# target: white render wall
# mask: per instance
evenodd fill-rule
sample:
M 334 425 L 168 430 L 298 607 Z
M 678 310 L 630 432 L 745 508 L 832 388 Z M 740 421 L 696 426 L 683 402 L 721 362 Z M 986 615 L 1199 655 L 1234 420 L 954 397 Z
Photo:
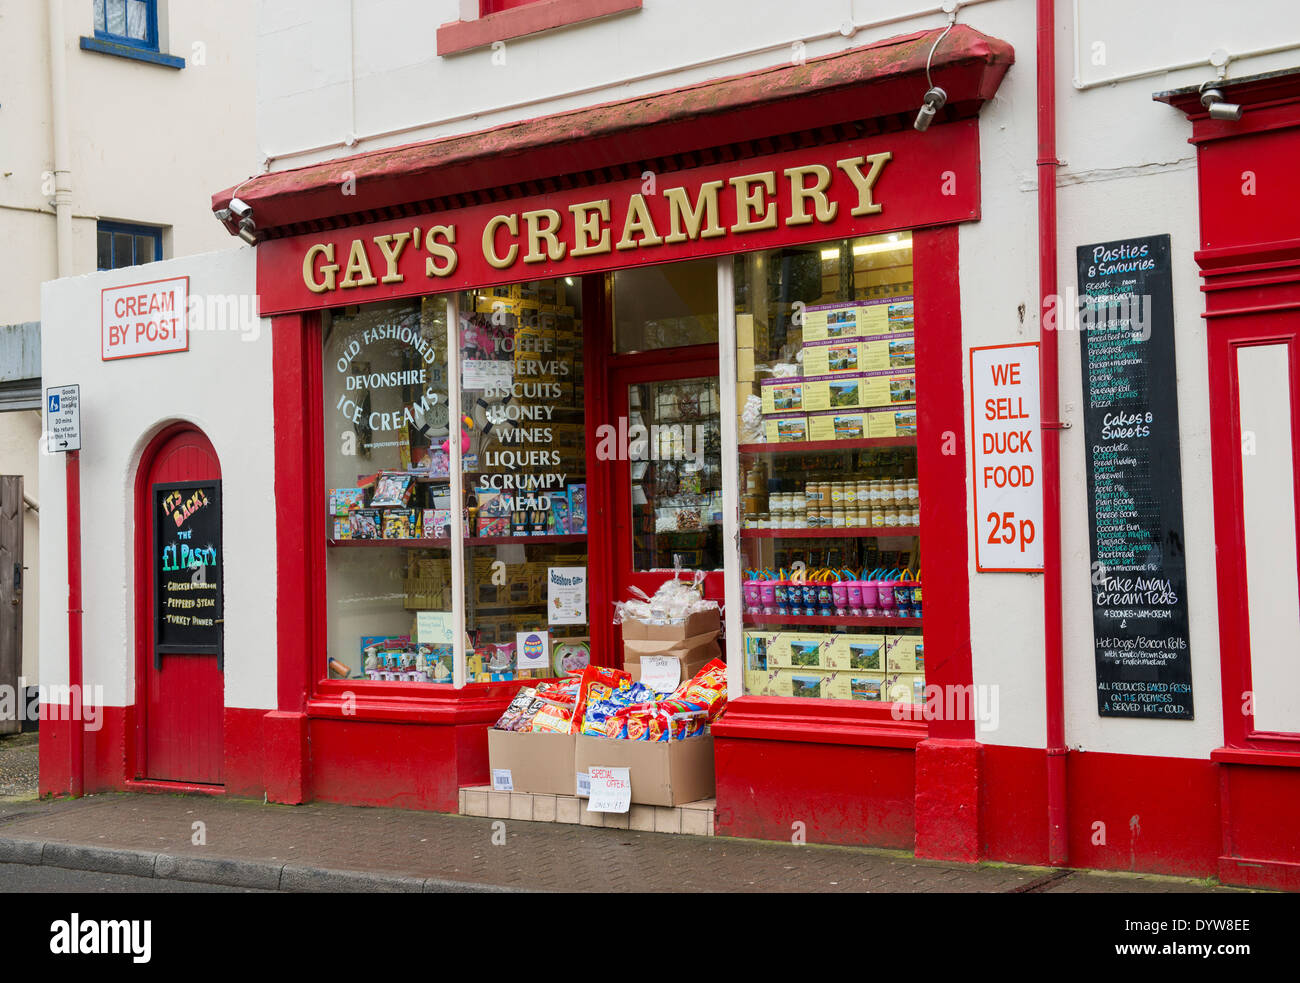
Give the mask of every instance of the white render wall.
M 1150 98 L 1157 91 L 1201 83 L 1214 75 L 1208 66 L 1076 90 L 1071 5 L 1057 0 L 1057 20 L 1058 292 L 1067 297 L 1077 289 L 1075 250 L 1078 245 L 1165 232 L 1171 235 L 1190 635 L 1195 715 L 1194 721 L 1101 718 L 1096 710 L 1079 333 L 1070 330 L 1059 337 L 1061 418 L 1072 426 L 1061 432 L 1066 724 L 1066 744 L 1076 750 L 1202 758 L 1223 742 L 1213 514 L 1214 477 L 1210 466 L 1207 340 L 1201 282 L 1193 255 L 1199 244 L 1196 165 L 1190 125 L 1181 113 Z M 964 342 L 968 347 L 1038 339 L 1034 5 L 1010 6 L 999 1 L 969 12 L 967 22 L 1016 46 L 1018 61 L 981 117 L 983 221 L 961 227 L 961 261 Z M 1038 575 L 975 574 L 972 512 L 971 604 L 975 683 L 999 686 L 999 727 L 979 729 L 980 738 L 991 743 L 1042 747 L 1045 743 L 1042 582 Z M 1179 4 L 1177 31 L 1146 33 L 1134 44 L 1133 4 L 1081 0 L 1080 74 L 1085 83 L 1207 56 L 1216 47 L 1238 52 L 1258 43 L 1263 23 L 1271 45 L 1300 45 L 1300 20 L 1278 4 L 1256 2 L 1235 7 L 1230 28 L 1222 29 L 1222 10 L 1209 3 Z M 1300 49 L 1233 64 L 1232 74 L 1243 75 L 1300 65 Z M 1087 57 L 1098 41 L 1104 45 L 1108 63 L 1094 66 Z M 1023 326 L 1015 308 L 1027 305 Z
M 225 0 L 218 4 L 173 0 L 159 2 L 161 49 L 187 61 L 181 70 L 80 48 L 80 38 L 94 35 L 92 0 L 49 0 L 63 6 L 73 225 L 73 263 L 77 274 L 96 269 L 96 222 L 99 218 L 164 227 L 164 256 L 183 256 L 227 247 L 229 235 L 211 215 L 210 194 L 254 174 L 258 166 L 255 131 L 256 73 L 253 44 L 245 37 L 254 30 L 255 0 Z M 5 120 L 0 155 L 0 324 L 40 319 L 40 284 L 57 276 L 51 173 L 54 168 L 47 4 L 23 0 L 0 0 L 0 86 Z
M 1154 91 L 1201 83 L 1214 76 L 1210 67 L 1176 68 L 1224 49 L 1235 57 L 1268 46 L 1287 50 L 1232 61 L 1231 78 L 1300 65 L 1300 23 L 1291 0 L 1254 0 L 1226 9 L 1210 0 L 1138 5 L 1128 0 L 1057 0 L 1059 284 L 1063 293 L 1076 287 L 1074 255 L 1078 244 L 1169 232 L 1172 242 L 1195 721 L 1102 719 L 1096 714 L 1078 334 L 1060 338 L 1061 416 L 1073 426 L 1061 435 L 1067 744 L 1083 750 L 1198 757 L 1222 743 L 1205 332 L 1194 251 L 1198 241 L 1196 170 L 1189 125 L 1179 112 L 1150 100 Z M 499 65 L 488 48 L 440 59 L 436 54 L 435 27 L 460 16 L 460 0 L 390 0 L 363 5 L 352 0 L 263 0 L 259 40 L 258 130 L 260 150 L 280 169 L 671 88 L 788 62 L 802 39 L 807 58 L 944 24 L 936 5 L 916 0 L 812 0 L 796 5 L 728 0 L 646 0 L 641 11 L 507 43 Z M 1038 338 L 1035 10 L 1030 0 L 986 0 L 962 5 L 959 20 L 1014 45 L 1019 59 L 982 115 L 982 221 L 961 228 L 961 281 L 965 347 Z M 1041 576 L 974 573 L 973 510 L 970 553 L 972 642 L 976 684 L 998 687 L 998 727 L 979 729 L 981 740 L 1041 748 L 1045 736 Z M 864 25 L 849 39 L 834 33 L 846 19 Z M 1107 81 L 1146 70 L 1145 78 Z
M 191 297 L 234 297 L 241 311 L 250 311 L 254 287 L 254 250 L 243 246 L 229 250 L 52 282 L 42 287 L 43 377 L 61 384 L 81 384 L 83 447 L 81 454 L 84 680 L 87 686 L 102 685 L 105 706 L 127 706 L 135 701 L 134 551 L 135 541 L 134 486 L 139 459 L 151 439 L 167 424 L 182 419 L 196 424 L 211 440 L 220 461 L 223 483 L 226 707 L 270 709 L 276 705 L 277 640 L 272 351 L 269 320 L 254 317 L 221 330 L 200 330 L 192 319 L 187 352 L 103 362 L 100 357 L 100 291 L 104 288 L 187 274 Z M 68 681 L 66 487 L 63 455 L 42 455 L 40 472 L 44 526 L 41 538 L 41 682 L 43 687 Z

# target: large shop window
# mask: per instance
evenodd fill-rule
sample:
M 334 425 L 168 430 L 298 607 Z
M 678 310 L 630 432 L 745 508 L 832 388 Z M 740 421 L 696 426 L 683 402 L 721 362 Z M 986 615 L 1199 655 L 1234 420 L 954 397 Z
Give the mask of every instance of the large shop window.
M 561 278 L 461 293 L 457 303 L 461 369 L 462 482 L 466 521 L 464 550 L 467 681 L 490 682 L 559 676 L 587 665 L 591 657 L 587 605 L 587 497 L 581 287 L 578 278 Z
M 748 254 L 735 258 L 736 357 L 742 576 L 744 685 L 746 694 L 904 703 L 924 703 L 925 660 L 922 636 L 915 334 L 926 326 L 914 324 L 911 234 L 893 234 Z
M 324 465 L 327 488 L 327 585 L 328 677 L 399 683 L 451 683 L 453 679 L 452 606 L 448 524 L 451 506 L 449 488 L 446 302 L 440 297 L 420 301 L 378 304 L 332 312 L 323 323 Z

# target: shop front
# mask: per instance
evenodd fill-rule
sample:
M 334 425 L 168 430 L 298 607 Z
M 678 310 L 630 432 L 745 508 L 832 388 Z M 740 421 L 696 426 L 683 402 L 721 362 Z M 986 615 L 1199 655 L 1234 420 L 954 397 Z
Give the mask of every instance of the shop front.
M 718 833 L 784 839 L 802 822 L 811 841 L 868 843 L 974 858 L 978 786 L 970 653 L 963 343 L 956 269 L 959 224 L 980 220 L 979 112 L 1013 61 L 1010 46 L 959 25 L 935 52 L 936 31 L 682 90 L 252 179 L 213 198 L 257 235 L 257 292 L 273 345 L 277 581 L 276 706 L 261 723 L 264 790 L 275 801 L 327 800 L 455 811 L 459 789 L 488 781 L 487 733 L 520 686 L 589 665 L 620 667 L 624 651 L 614 603 L 685 576 L 722 605 L 730 706 L 715 728 Z M 930 81 L 947 92 L 947 108 L 925 132 L 912 127 L 929 60 Z

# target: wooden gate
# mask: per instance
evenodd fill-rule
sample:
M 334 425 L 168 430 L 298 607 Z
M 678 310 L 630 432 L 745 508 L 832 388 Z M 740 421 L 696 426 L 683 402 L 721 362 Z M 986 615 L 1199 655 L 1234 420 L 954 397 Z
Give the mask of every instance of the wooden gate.
M 18 733 L 22 727 L 21 709 L 25 704 L 25 695 L 18 687 L 22 664 L 22 631 L 23 617 L 22 594 L 23 557 L 23 478 L 20 474 L 0 476 L 0 686 L 8 687 L 13 696 L 14 714 L 0 717 L 0 733 Z

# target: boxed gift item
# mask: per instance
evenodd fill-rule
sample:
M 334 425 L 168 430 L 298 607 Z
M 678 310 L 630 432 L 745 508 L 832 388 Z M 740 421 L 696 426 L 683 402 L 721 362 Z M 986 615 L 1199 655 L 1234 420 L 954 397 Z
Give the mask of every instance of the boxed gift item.
M 810 433 L 809 418 L 804 415 L 783 417 L 771 417 L 764 419 L 763 423 L 765 435 L 767 442 L 789 442 L 796 441 L 802 442 L 810 440 Z

